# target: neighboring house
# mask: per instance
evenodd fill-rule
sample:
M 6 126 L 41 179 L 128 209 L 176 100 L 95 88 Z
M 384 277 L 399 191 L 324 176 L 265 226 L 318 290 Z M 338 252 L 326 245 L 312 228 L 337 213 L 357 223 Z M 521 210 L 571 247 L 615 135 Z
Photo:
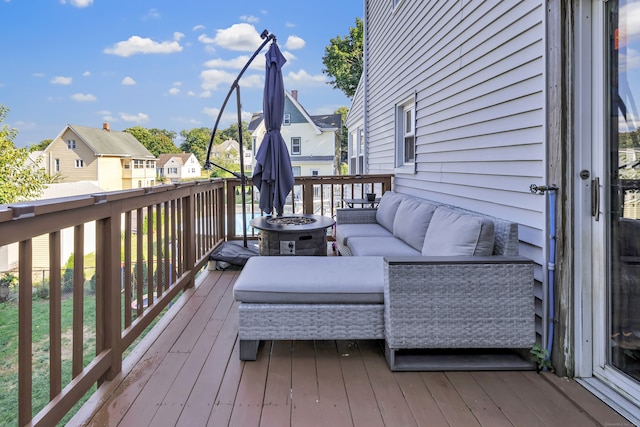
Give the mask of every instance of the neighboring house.
M 152 186 L 155 185 L 156 167 L 156 159 L 137 139 L 127 132 L 111 131 L 108 123 L 104 123 L 103 128 L 99 129 L 74 125 L 68 125 L 51 143 L 44 151 L 44 167 L 50 175 L 59 175 L 62 182 L 91 181 L 104 190 L 111 191 Z
M 336 175 L 336 147 L 338 143 L 341 127 L 341 114 L 310 116 L 297 100 L 298 91 L 294 90 L 290 93 L 285 90 L 285 99 L 283 123 L 281 129 L 281 133 L 289 151 L 293 171 L 295 176 L 305 176 Z M 252 135 L 253 157 L 257 152 L 258 148 L 266 133 L 264 122 L 263 113 L 254 113 L 248 128 Z
M 350 173 L 394 173 L 394 190 L 518 221 L 521 254 L 537 262 L 535 291 L 539 338 L 544 348 L 552 341 L 551 359 L 557 374 L 573 377 L 636 424 L 640 423 L 640 274 L 638 267 L 640 228 L 626 204 L 637 195 L 640 181 L 633 179 L 624 144 L 638 146 L 640 79 L 634 65 L 640 51 L 640 1 L 536 0 L 491 2 L 446 0 L 430 2 L 364 0 L 364 71 L 348 116 Z M 557 186 L 556 198 L 531 192 L 530 186 Z
M 190 153 L 183 153 L 181 154 L 159 154 L 157 162 L 157 174 L 160 179 L 169 181 L 173 183 L 185 180 L 193 180 L 201 177 L 201 166 L 194 154 Z

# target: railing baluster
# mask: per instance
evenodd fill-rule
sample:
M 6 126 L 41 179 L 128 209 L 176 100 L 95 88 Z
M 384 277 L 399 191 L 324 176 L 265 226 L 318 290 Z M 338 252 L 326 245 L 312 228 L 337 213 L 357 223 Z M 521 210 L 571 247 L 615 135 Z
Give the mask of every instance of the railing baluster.
M 32 418 L 32 239 L 24 240 L 19 243 L 19 315 L 18 326 L 19 332 L 19 343 L 18 347 L 19 359 L 18 382 L 19 398 L 18 407 L 18 421 L 21 426 L 27 424 Z
M 73 335 L 72 342 L 72 375 L 74 379 L 83 370 L 84 321 L 84 225 L 80 224 L 74 227 L 74 268 L 73 291 L 73 324 L 72 331 Z M 56 276 L 59 276 L 60 267 L 58 267 Z
M 61 280 L 60 276 L 61 262 L 61 246 L 60 231 L 56 231 L 49 234 L 49 296 L 50 318 L 49 332 L 50 346 L 49 350 L 50 356 L 50 399 L 52 399 L 62 391 L 62 376 L 61 321 Z

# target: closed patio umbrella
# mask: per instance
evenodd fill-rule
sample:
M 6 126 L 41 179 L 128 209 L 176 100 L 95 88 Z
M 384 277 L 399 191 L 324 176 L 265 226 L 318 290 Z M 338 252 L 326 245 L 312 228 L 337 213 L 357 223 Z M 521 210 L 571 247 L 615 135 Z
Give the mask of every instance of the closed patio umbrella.
M 281 68 L 286 61 L 274 40 L 266 55 L 266 70 L 263 100 L 263 108 L 264 120 L 267 131 L 256 155 L 256 162 L 252 179 L 253 183 L 260 191 L 259 208 L 269 215 L 274 209 L 278 215 L 282 215 L 287 196 L 294 187 L 294 179 L 288 150 L 280 131 L 283 118 L 285 94 Z

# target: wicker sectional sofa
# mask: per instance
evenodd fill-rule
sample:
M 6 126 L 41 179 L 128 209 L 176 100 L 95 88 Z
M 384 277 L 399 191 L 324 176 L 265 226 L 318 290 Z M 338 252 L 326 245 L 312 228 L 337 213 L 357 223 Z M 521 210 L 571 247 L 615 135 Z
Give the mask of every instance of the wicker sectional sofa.
M 470 211 L 434 203 L 388 191 L 383 196 L 378 209 L 358 208 L 339 210 L 337 216 L 336 241 L 341 257 L 261 257 L 249 260 L 236 282 L 233 293 L 240 304 L 239 336 L 241 359 L 255 360 L 260 339 L 385 339 L 385 356 L 392 370 L 533 369 L 526 354 L 536 341 L 533 287 L 533 261 L 518 255 L 518 224 Z

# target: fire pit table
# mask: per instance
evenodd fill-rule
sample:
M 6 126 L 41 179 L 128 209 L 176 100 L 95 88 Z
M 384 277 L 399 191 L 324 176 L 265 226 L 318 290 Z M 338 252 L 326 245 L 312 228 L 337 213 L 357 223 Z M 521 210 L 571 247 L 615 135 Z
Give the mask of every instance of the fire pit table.
M 254 228 L 259 230 L 259 255 L 264 256 L 289 255 L 302 255 L 307 256 L 312 255 L 327 256 L 327 236 L 326 229 L 334 225 L 335 221 L 331 218 L 319 215 L 305 214 L 290 214 L 279 216 L 265 216 L 252 219 L 250 225 Z

